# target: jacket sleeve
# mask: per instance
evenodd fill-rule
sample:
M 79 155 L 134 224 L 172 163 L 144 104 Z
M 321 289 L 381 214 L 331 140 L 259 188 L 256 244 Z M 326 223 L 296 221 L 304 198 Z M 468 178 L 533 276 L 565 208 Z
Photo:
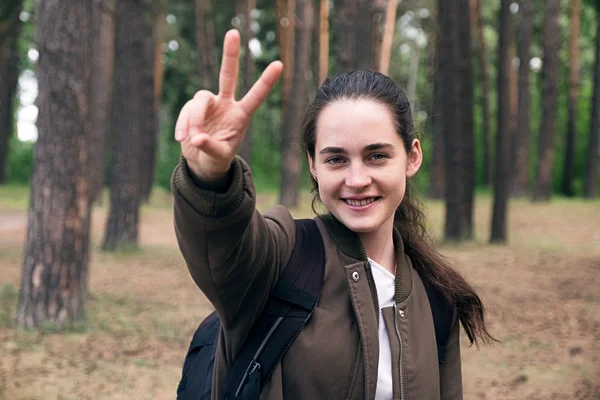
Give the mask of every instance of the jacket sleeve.
M 452 328 L 446 348 L 446 353 L 444 363 L 440 364 L 440 391 L 442 400 L 455 400 L 463 398 L 461 365 L 460 344 L 460 339 L 459 335 L 460 329 L 460 324 L 455 311 L 455 315 Z
M 176 235 L 180 249 L 193 279 L 215 308 L 221 318 L 224 329 L 238 335 L 245 335 L 263 309 L 271 289 L 290 257 L 295 237 L 294 219 L 284 207 L 277 207 L 263 217 L 255 208 L 256 195 L 250 170 L 246 163 L 238 156 L 232 163 L 230 184 L 224 193 L 202 189 L 193 182 L 186 161 L 182 157 L 172 176 L 171 184 L 174 197 L 174 221 Z

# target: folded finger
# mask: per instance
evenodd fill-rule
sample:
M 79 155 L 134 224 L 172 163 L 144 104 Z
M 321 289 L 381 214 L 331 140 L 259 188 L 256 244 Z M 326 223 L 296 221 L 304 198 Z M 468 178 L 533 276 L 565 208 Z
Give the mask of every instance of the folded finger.
M 189 119 L 190 105 L 191 101 L 188 101 L 183 107 L 180 113 L 176 122 L 175 128 L 175 132 L 174 136 L 176 141 L 181 142 L 187 138 L 189 125 Z

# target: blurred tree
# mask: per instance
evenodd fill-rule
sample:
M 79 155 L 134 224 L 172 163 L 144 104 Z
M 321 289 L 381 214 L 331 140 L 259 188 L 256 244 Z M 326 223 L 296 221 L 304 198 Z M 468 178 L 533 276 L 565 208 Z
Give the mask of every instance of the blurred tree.
M 482 123 L 482 144 L 483 148 L 482 171 L 482 181 L 484 185 L 489 185 L 492 180 L 492 173 L 490 153 L 490 141 L 491 135 L 490 124 L 491 120 L 489 100 L 490 82 L 488 67 L 488 60 L 487 49 L 484 32 L 484 22 L 482 12 L 482 5 L 480 0 L 471 0 L 470 4 L 471 8 L 471 23 L 475 30 L 475 34 L 477 43 L 477 52 L 480 77 L 481 91 Z
M 6 172 L 9 141 L 14 128 L 14 111 L 13 106 L 18 82 L 20 58 L 18 48 L 18 44 L 22 23 L 20 19 L 20 15 L 22 8 L 22 0 L 13 0 L 4 5 L 0 10 L 0 184 L 4 183 L 6 179 Z
M 598 173 L 600 153 L 600 0 L 594 0 L 595 4 L 596 14 L 595 60 L 593 72 L 593 92 L 591 108 L 591 117 L 586 161 L 586 171 L 584 187 L 584 196 L 587 198 L 596 198 L 598 190 Z
M 103 246 L 103 250 L 114 250 L 122 246 L 138 246 L 138 236 L 139 207 L 142 199 L 143 177 L 141 170 L 142 166 L 142 153 L 146 148 L 143 142 L 149 139 L 144 129 L 148 126 L 145 120 L 147 116 L 146 88 L 144 86 L 147 82 L 147 43 L 148 34 L 146 22 L 147 10 L 145 0 L 118 0 L 116 11 L 115 52 L 113 114 L 112 124 L 114 133 L 113 156 L 111 176 L 110 207 Z M 153 95 L 153 85 L 149 86 Z
M 240 91 L 240 97 L 244 96 L 252 86 L 254 82 L 255 69 L 253 56 L 250 47 L 250 43 L 254 36 L 252 28 L 252 12 L 256 7 L 256 0 L 237 0 L 239 9 L 238 14 L 241 18 L 242 28 L 242 64 L 242 77 Z M 248 127 L 241 146 L 239 150 L 239 155 L 247 162 L 251 165 L 252 141 L 252 122 Z
M 216 43 L 214 21 L 212 17 L 213 8 L 211 0 L 195 0 L 195 12 L 197 52 L 197 65 L 202 81 L 201 88 L 207 90 L 217 93 L 218 89 L 218 63 L 216 51 Z
M 163 0 L 143 0 L 144 9 L 143 20 L 143 29 L 145 33 L 144 48 L 143 53 L 145 57 L 143 67 L 139 72 L 143 81 L 140 94 L 143 102 L 142 139 L 140 143 L 142 147 L 140 160 L 141 164 L 140 170 L 141 176 L 141 195 L 144 202 L 148 202 L 153 188 L 158 137 L 158 110 L 155 105 L 156 63 L 157 51 L 161 51 L 157 44 L 161 44 L 164 40 L 162 36 L 163 32 L 162 27 L 164 19 L 161 21 L 157 20 L 165 6 Z
M 320 3 L 319 35 L 319 79 L 318 84 L 321 85 L 328 76 L 329 64 L 329 18 L 330 4 L 329 0 L 321 0 Z
M 379 47 L 381 43 L 379 39 L 380 31 L 380 25 L 384 19 L 385 9 L 381 0 L 341 0 L 336 4 L 337 12 L 337 36 L 338 40 L 337 55 L 337 72 L 353 70 L 377 69 L 380 55 Z
M 491 234 L 490 243 L 503 243 L 507 241 L 507 204 L 509 184 L 509 154 L 511 134 L 511 126 L 509 122 L 510 114 L 510 70 L 511 66 L 510 53 L 510 37 L 512 33 L 509 7 L 511 0 L 501 0 L 500 11 L 500 22 L 498 52 L 498 69 L 497 88 L 498 104 L 496 146 L 496 161 L 494 185 L 494 195 Z
M 110 132 L 111 103 L 114 60 L 114 38 L 115 0 L 93 0 L 93 46 L 91 71 L 94 78 L 91 82 L 91 107 L 95 111 L 91 113 L 89 147 L 94 150 L 90 152 L 90 194 L 92 202 L 102 201 L 102 191 L 105 181 L 105 149 L 110 148 L 111 137 Z
M 396 24 L 396 18 L 398 3 L 396 0 L 388 0 L 388 2 L 385 14 L 385 23 L 380 52 L 380 56 L 377 64 L 379 72 L 387 75 L 389 71 L 389 67 Z
M 458 0 L 457 5 L 459 11 L 457 17 L 459 54 L 458 59 L 458 68 L 461 99 L 457 110 L 460 115 L 460 123 L 459 132 L 461 136 L 464 161 L 463 167 L 464 173 L 463 202 L 460 209 L 465 223 L 464 236 L 469 239 L 474 237 L 473 226 L 474 203 L 475 187 L 475 151 L 474 120 L 473 116 L 474 106 L 473 50 L 469 6 L 469 0 Z
M 472 54 L 468 0 L 438 0 L 440 34 L 437 39 L 440 51 L 439 55 L 438 72 L 440 76 L 437 82 L 440 92 L 441 107 L 444 122 L 443 135 L 444 140 L 445 192 L 446 203 L 445 240 L 458 241 L 470 238 L 472 234 L 473 192 L 474 185 L 473 128 L 473 101 Z
M 305 71 L 310 69 L 311 35 L 313 30 L 314 8 L 313 0 L 296 0 L 295 36 L 294 49 L 294 58 L 293 79 L 291 91 L 294 96 L 290 96 L 285 110 L 282 137 L 282 159 L 280 203 L 288 207 L 295 207 L 299 205 L 300 189 L 300 176 L 302 163 L 299 142 L 297 138 L 300 127 L 303 110 L 308 101 L 306 91 L 307 81 Z
M 580 22 L 581 0 L 570 0 L 570 16 L 569 27 L 570 31 L 569 42 L 569 72 L 568 107 L 568 124 L 566 138 L 566 143 L 561 190 L 562 194 L 570 197 L 574 196 L 573 180 L 574 182 L 575 142 L 577 127 L 577 117 L 579 90 L 580 82 L 579 78 L 580 58 L 579 54 Z
M 556 124 L 558 97 L 559 71 L 559 61 L 560 39 L 558 20 L 560 11 L 560 0 L 547 0 L 546 5 L 546 10 L 542 37 L 543 47 L 542 92 L 542 118 L 539 136 L 538 157 L 535 182 L 533 190 L 533 201 L 546 201 L 550 199 L 552 192 L 552 172 L 554 160 L 554 140 Z
M 530 145 L 531 140 L 530 125 L 530 85 L 529 81 L 530 71 L 531 49 L 533 22 L 533 7 L 532 0 L 522 0 L 520 3 L 521 11 L 519 27 L 518 55 L 520 61 L 519 66 L 519 77 L 517 130 L 514 138 L 515 148 L 515 160 L 513 167 L 512 189 L 511 194 L 516 197 L 520 197 L 528 195 L 530 186 L 529 175 Z
M 442 36 L 447 30 L 445 26 L 445 15 L 438 10 L 435 11 L 437 21 L 434 45 L 435 46 L 433 79 L 434 81 L 433 90 L 432 115 L 432 124 L 433 144 L 430 181 L 429 188 L 429 196 L 434 199 L 443 199 L 445 195 L 444 171 L 445 167 L 444 155 L 445 151 L 444 135 L 445 131 L 444 122 L 444 110 L 443 91 L 447 89 L 444 85 L 445 73 L 444 66 L 440 60 L 443 53 L 445 58 L 447 55 L 442 48 L 442 44 L 447 45 Z
M 39 52 L 38 67 L 38 140 L 35 149 L 35 159 L 28 218 L 28 226 L 16 323 L 19 328 L 52 328 L 63 329 L 83 319 L 89 256 L 90 207 L 88 172 L 89 168 L 88 145 L 90 103 L 90 68 L 92 47 L 93 11 L 92 0 L 40 0 L 36 4 L 37 26 L 36 40 Z

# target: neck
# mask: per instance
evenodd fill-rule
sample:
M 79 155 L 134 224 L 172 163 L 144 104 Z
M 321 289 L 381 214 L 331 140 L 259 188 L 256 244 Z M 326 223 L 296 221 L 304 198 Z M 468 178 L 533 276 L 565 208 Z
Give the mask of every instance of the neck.
M 367 256 L 382 266 L 391 273 L 395 275 L 396 273 L 396 257 L 393 238 L 393 221 L 389 221 L 374 231 L 358 233 L 360 239 L 366 252 Z

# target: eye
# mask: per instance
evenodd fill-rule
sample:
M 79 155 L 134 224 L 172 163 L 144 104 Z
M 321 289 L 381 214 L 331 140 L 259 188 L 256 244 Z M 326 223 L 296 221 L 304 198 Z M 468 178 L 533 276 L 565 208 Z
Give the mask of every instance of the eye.
M 370 160 L 377 161 L 382 161 L 389 158 L 390 157 L 386 154 L 382 153 L 373 153 L 369 158 Z
M 339 164 L 344 162 L 345 160 L 341 157 L 329 157 L 325 162 L 325 163 L 330 164 Z

